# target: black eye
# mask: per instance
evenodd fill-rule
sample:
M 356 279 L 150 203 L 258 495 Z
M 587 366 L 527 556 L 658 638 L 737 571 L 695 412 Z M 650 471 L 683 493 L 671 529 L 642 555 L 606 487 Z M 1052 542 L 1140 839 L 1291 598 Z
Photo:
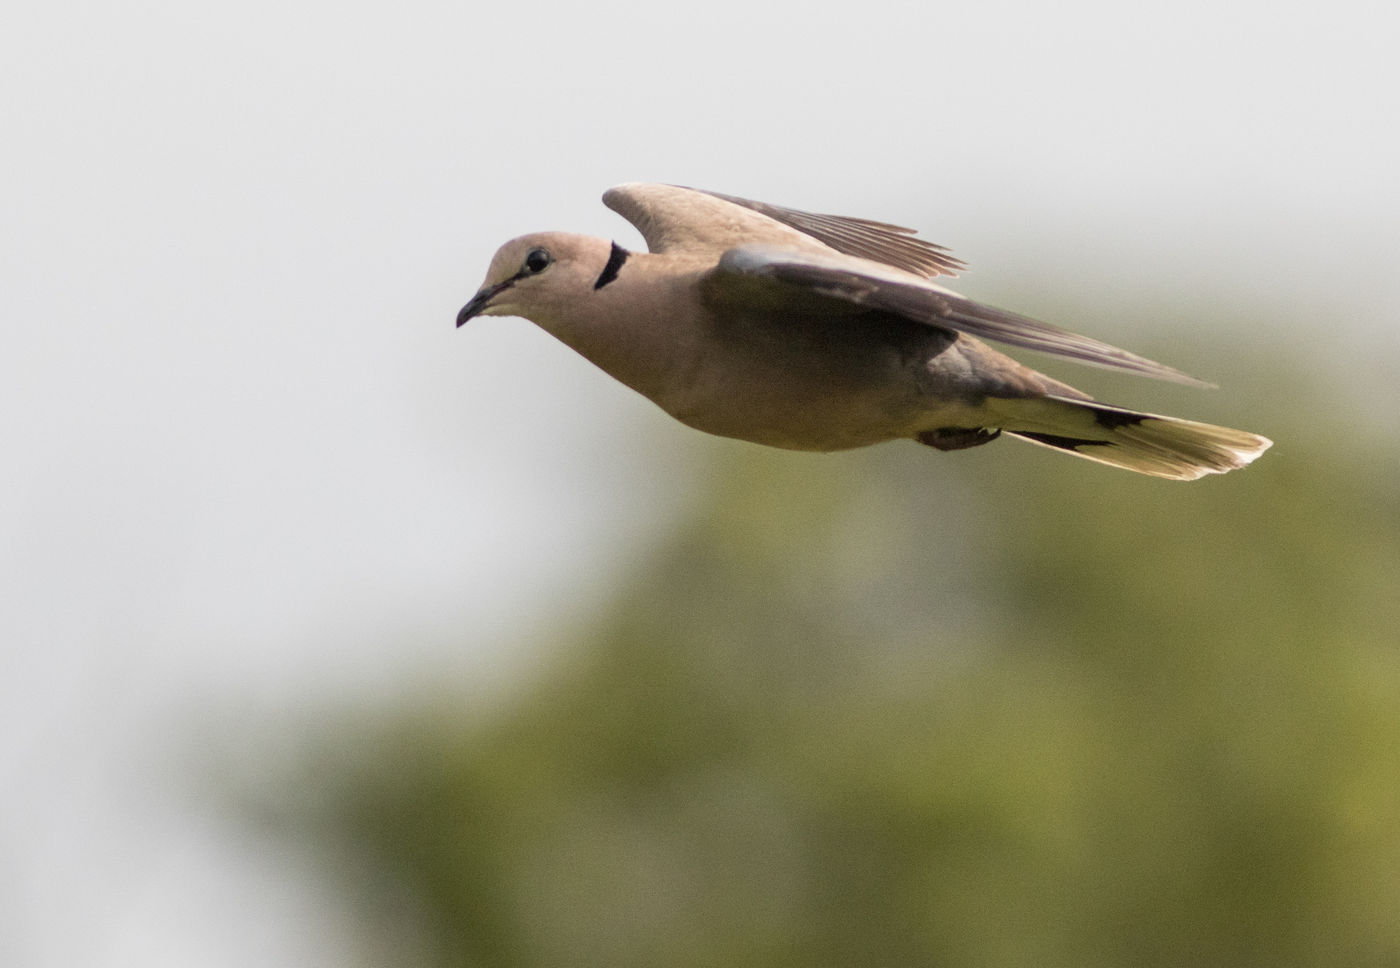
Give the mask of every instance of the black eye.
M 524 262 L 524 270 L 532 275 L 541 272 L 551 264 L 552 258 L 549 252 L 543 248 L 534 248 L 528 253 Z

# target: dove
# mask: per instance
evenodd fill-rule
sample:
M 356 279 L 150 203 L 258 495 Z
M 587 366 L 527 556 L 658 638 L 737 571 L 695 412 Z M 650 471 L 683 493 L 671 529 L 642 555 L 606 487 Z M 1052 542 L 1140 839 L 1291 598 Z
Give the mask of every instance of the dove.
M 713 192 L 663 184 L 629 183 L 605 191 L 602 202 L 636 226 L 649 251 L 633 252 L 610 240 L 561 232 L 527 234 L 503 244 L 490 263 L 484 283 L 457 316 L 458 328 L 476 316 L 517 316 L 530 320 L 681 422 L 704 432 L 774 447 L 806 451 L 838 451 L 905 438 L 944 452 L 984 445 L 1004 435 L 1084 459 L 1160 478 L 1186 481 L 1245 467 L 1272 445 L 1270 439 L 1244 431 L 1110 405 L 1000 353 L 984 340 L 1157 379 L 1210 386 L 1178 370 L 1095 339 L 969 299 L 934 282 L 964 267 L 946 248 L 915 237 L 915 230 L 873 220 L 811 213 Z

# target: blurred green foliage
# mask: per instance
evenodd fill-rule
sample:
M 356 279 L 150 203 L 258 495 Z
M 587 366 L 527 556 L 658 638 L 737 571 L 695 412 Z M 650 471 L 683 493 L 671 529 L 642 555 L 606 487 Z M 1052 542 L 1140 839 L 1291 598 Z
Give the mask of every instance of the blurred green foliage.
M 725 444 L 705 501 L 620 582 L 613 604 L 593 626 L 563 633 L 544 669 L 502 704 L 474 711 L 445 690 L 336 737 L 338 768 L 312 791 L 320 841 L 335 848 L 363 909 L 417 939 L 425 966 L 1167 966 L 1400 965 L 1400 506 L 1393 449 L 1379 458 L 1354 426 L 1262 414 L 1232 422 L 1276 436 L 1279 445 L 1249 470 L 1192 484 L 1153 481 L 1005 441 L 954 455 L 898 444 L 847 455 L 799 455 Z

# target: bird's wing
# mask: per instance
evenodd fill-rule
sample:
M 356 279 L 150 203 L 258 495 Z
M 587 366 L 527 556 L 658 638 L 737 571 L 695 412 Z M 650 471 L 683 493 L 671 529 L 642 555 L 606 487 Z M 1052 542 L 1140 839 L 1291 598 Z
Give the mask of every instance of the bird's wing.
M 974 302 L 951 291 L 871 261 L 843 255 L 797 251 L 770 245 L 741 245 L 725 252 L 703 282 L 707 297 L 716 306 L 730 310 L 757 309 L 772 312 L 783 307 L 812 311 L 825 301 L 833 313 L 850 313 L 853 308 L 889 313 L 921 323 L 1108 368 L 1123 370 L 1148 377 L 1203 386 L 1211 385 L 1174 369 L 1108 344 L 1036 320 Z
M 943 246 L 913 237 L 918 230 L 888 223 L 858 218 L 806 212 L 714 192 L 704 193 L 766 216 L 810 236 L 840 252 L 898 268 L 929 278 L 942 275 L 954 276 L 966 266 Z
M 927 278 L 955 274 L 964 265 L 944 248 L 913 236 L 913 229 L 865 219 L 810 213 L 714 192 L 660 184 L 631 183 L 612 188 L 603 195 L 604 203 L 633 223 L 642 234 L 652 252 L 690 251 L 715 255 L 735 246 L 751 243 L 787 245 L 818 251 L 827 249 L 878 262 Z
M 628 183 L 609 189 L 602 197 L 604 204 L 624 217 L 636 227 L 653 253 L 687 255 L 716 260 L 725 250 L 748 243 L 761 243 L 821 251 L 825 247 L 814 238 L 761 214 L 700 191 L 662 184 Z

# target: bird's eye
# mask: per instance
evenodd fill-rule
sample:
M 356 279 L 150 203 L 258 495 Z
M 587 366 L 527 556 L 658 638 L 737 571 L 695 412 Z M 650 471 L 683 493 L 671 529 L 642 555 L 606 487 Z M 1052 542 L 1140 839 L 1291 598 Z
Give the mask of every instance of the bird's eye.
M 543 248 L 534 248 L 528 253 L 524 262 L 524 269 L 532 275 L 541 272 L 551 264 L 552 258 L 549 252 Z

